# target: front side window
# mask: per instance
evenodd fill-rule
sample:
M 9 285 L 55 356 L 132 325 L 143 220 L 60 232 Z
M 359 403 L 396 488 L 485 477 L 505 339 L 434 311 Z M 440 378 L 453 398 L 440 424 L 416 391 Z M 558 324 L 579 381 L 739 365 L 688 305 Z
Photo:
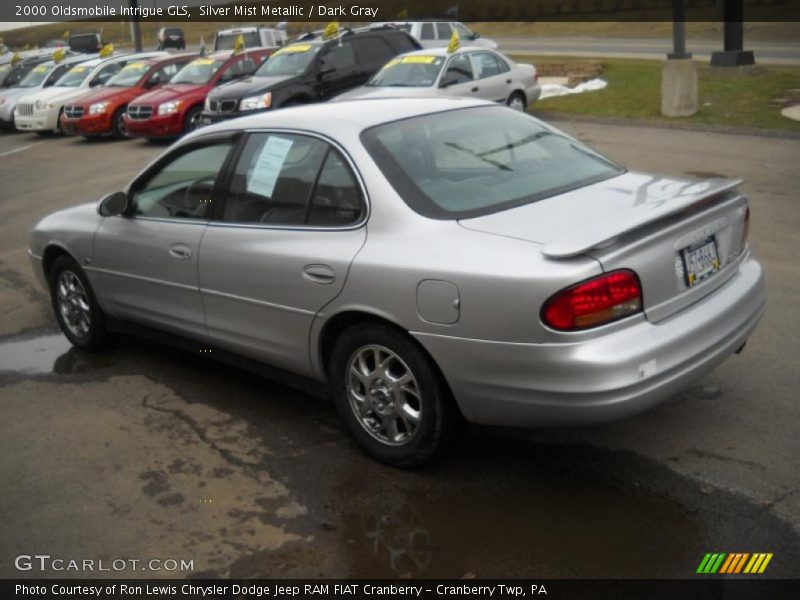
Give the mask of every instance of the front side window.
M 223 220 L 234 223 L 286 226 L 341 226 L 356 222 L 361 214 L 361 199 L 354 175 L 340 154 L 327 143 L 319 139 L 301 135 L 257 133 L 249 136 L 235 169 L 232 182 L 227 196 Z
M 475 38 L 474 33 L 467 28 L 467 27 L 460 23 L 453 23 L 453 26 L 456 30 L 461 40 L 471 40 Z
M 44 85 L 46 87 L 54 85 L 69 69 L 69 65 L 59 65 L 54 69 L 48 77 Z
M 91 87 L 106 85 L 110 78 L 117 74 L 124 65 L 121 61 L 103 66 L 98 73 L 94 76 L 90 82 Z
M 473 80 L 473 71 L 469 56 L 466 54 L 461 54 L 452 58 L 443 77 L 442 82 L 448 85 L 466 83 Z
M 223 142 L 191 149 L 180 154 L 147 179 L 142 185 L 135 187 L 132 197 L 132 209 L 134 215 L 157 218 L 209 219 L 211 209 L 211 195 L 218 176 L 232 146 L 232 142 Z
M 547 127 L 531 117 L 502 107 L 481 107 L 444 112 L 388 123 L 362 132 L 362 141 L 387 179 L 411 208 L 425 216 L 438 219 L 457 219 L 478 216 L 533 202 L 619 175 L 623 169 L 576 141 Z
M 170 63 L 158 69 L 150 75 L 147 82 L 147 86 L 150 87 L 157 85 L 162 85 L 168 83 L 181 69 L 181 67 L 186 63 Z
M 323 69 L 330 69 L 339 70 L 351 68 L 356 65 L 356 60 L 352 44 L 348 42 L 340 44 L 333 45 L 328 48 L 322 58 L 323 62 Z

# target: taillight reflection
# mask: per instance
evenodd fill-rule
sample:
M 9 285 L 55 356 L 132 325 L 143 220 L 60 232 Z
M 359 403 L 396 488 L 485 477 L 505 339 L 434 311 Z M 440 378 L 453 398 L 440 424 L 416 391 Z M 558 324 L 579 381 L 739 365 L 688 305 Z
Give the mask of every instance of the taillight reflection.
M 543 322 L 551 328 L 567 331 L 584 329 L 600 325 L 640 312 L 643 306 L 641 285 L 637 276 L 633 271 L 626 269 L 613 271 L 581 283 L 568 287 L 552 296 L 544 305 L 541 313 Z

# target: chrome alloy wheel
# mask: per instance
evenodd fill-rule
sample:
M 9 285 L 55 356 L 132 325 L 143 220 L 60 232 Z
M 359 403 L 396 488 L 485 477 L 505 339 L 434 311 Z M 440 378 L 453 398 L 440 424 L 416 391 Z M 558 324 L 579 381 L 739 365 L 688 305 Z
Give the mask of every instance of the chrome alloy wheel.
M 399 356 L 387 348 L 376 345 L 367 345 L 354 352 L 347 364 L 346 390 L 349 404 L 359 423 L 372 437 L 387 445 L 400 446 L 409 442 L 418 431 L 422 415 L 422 400 L 419 386 L 413 372 Z
M 58 309 L 67 327 L 72 334 L 80 338 L 86 337 L 89 333 L 91 325 L 91 310 L 86 290 L 77 275 L 71 271 L 65 270 L 60 275 L 57 285 L 57 295 Z

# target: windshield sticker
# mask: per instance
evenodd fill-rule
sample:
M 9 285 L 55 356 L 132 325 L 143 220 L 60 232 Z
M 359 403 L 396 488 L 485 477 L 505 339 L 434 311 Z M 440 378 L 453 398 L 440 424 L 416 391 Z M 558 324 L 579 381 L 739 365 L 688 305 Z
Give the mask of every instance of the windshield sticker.
M 307 44 L 297 44 L 288 46 L 287 46 L 274 52 L 272 56 L 276 56 L 281 54 L 300 53 L 309 51 L 311 49 L 311 45 Z
M 437 57 L 433 56 L 428 56 L 414 55 L 412 56 L 407 56 L 393 59 L 384 65 L 383 69 L 387 69 L 398 64 L 433 64 Z
M 203 59 L 198 59 L 194 60 L 191 64 L 196 65 L 209 65 L 214 63 L 214 59 L 205 58 L 201 58 Z
M 78 66 L 73 68 L 69 71 L 72 73 L 81 73 L 87 70 L 87 67 L 83 66 Z
M 271 198 L 280 172 L 294 141 L 272 135 L 264 145 L 248 178 L 247 185 L 247 191 Z
M 131 63 L 123 68 L 122 71 L 127 71 L 142 70 L 147 67 L 145 63 Z
M 39 66 L 32 70 L 36 73 L 46 73 L 48 70 L 49 69 L 45 66 Z

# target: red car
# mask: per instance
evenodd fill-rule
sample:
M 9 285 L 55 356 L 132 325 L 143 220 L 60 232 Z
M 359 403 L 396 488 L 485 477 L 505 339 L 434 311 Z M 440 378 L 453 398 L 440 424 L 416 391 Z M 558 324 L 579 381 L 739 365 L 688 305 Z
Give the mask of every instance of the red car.
M 210 90 L 216 86 L 252 74 L 272 53 L 275 48 L 258 48 L 235 54 L 231 51 L 223 51 L 197 58 L 185 67 L 165 86 L 140 96 L 130 103 L 124 121 L 129 135 L 152 139 L 157 138 L 176 137 L 197 128 L 205 99 Z
M 153 58 L 129 63 L 101 87 L 81 96 L 65 106 L 61 119 L 62 131 L 69 135 L 78 134 L 88 137 L 110 135 L 116 138 L 128 137 L 127 127 L 124 120 L 125 111 L 129 102 L 159 86 L 164 85 L 188 63 L 198 56 L 194 53 Z

